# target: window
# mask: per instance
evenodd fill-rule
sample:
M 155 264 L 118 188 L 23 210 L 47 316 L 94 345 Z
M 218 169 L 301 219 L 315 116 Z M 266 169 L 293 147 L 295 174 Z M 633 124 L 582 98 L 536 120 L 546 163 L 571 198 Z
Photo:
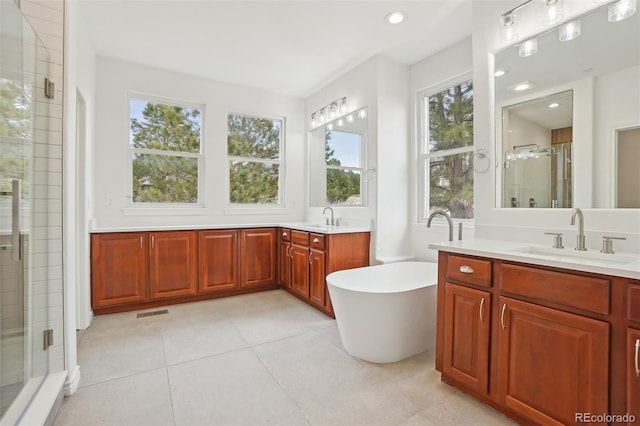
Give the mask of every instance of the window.
M 332 126 L 327 126 L 325 133 L 326 191 L 327 202 L 331 204 L 362 205 L 361 192 L 361 182 L 363 171 L 361 164 L 362 135 L 358 133 L 332 129 Z
M 422 147 L 421 151 L 422 183 L 421 221 L 426 221 L 429 214 L 438 209 L 447 211 L 452 218 L 467 219 L 473 218 L 473 85 L 471 79 L 450 86 L 443 90 L 439 89 L 421 93 L 420 98 Z
M 247 116 L 239 114 L 228 114 L 228 134 L 227 147 L 229 166 L 229 200 L 231 204 L 246 204 L 277 205 L 281 204 L 282 158 L 283 120 Z
M 129 145 L 132 162 L 132 202 L 139 205 L 154 203 L 177 205 L 193 205 L 199 203 L 200 176 L 199 172 L 202 159 L 201 131 L 202 127 L 202 108 L 190 106 L 162 103 L 139 99 L 130 99 L 130 130 Z

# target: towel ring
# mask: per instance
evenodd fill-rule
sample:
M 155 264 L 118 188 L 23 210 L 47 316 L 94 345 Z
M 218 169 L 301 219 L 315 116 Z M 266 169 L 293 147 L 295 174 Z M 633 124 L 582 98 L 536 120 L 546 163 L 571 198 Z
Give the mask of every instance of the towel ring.
M 479 173 L 484 173 L 488 171 L 491 163 L 490 158 L 486 150 L 482 149 L 479 149 L 474 152 L 474 166 L 473 168 L 474 172 Z M 476 159 L 479 160 L 486 160 L 486 166 L 485 166 L 481 168 L 476 168 L 476 163 L 477 163 Z

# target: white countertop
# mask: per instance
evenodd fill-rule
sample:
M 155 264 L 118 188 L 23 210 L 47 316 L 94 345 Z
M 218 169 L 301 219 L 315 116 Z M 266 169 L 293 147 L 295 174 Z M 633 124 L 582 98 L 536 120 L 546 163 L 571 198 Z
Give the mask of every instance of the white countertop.
M 356 226 L 346 225 L 334 226 L 315 223 L 291 222 L 293 223 L 269 223 L 237 224 L 196 225 L 164 226 L 136 227 L 120 227 L 92 229 L 91 233 L 133 232 L 162 231 L 199 230 L 258 228 L 269 227 L 277 227 L 290 228 L 305 231 L 327 234 L 354 233 L 361 232 L 370 232 L 370 228 L 363 226 Z
M 549 246 L 545 246 L 520 242 L 482 239 L 470 239 L 461 241 L 443 242 L 429 244 L 429 248 L 447 252 L 491 258 L 574 270 L 578 271 L 589 272 L 636 279 L 640 279 L 640 254 L 617 252 L 613 254 L 603 254 L 596 250 L 590 250 L 586 252 L 576 252 L 571 246 L 563 249 L 553 249 Z

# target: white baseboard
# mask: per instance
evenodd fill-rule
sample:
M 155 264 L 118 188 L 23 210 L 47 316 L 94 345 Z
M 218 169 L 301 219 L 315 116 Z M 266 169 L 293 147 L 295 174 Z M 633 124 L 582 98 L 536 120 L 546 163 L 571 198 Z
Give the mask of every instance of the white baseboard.
M 78 388 L 80 381 L 81 376 L 80 372 L 80 368 L 77 364 L 73 370 L 74 371 L 70 371 L 64 384 L 64 395 L 69 396 L 74 394 Z

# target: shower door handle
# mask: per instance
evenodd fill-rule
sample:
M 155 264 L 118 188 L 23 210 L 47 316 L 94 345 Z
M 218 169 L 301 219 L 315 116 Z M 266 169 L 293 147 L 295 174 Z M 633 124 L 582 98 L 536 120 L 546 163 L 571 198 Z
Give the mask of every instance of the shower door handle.
M 20 261 L 22 258 L 20 231 L 20 185 L 19 180 L 15 179 L 12 182 L 12 256 L 14 261 Z

